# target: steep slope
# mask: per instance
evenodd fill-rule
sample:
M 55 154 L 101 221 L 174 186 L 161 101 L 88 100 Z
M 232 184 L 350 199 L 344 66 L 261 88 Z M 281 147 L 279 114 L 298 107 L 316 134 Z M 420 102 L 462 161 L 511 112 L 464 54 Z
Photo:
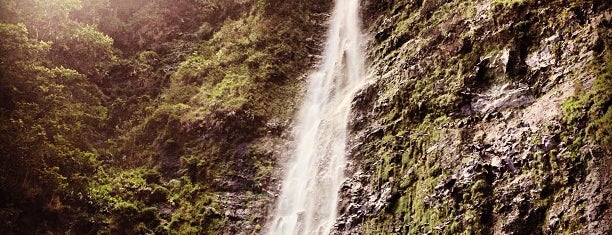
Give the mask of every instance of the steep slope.
M 609 209 L 611 194 L 610 166 L 612 154 L 610 138 L 612 89 L 610 40 L 612 12 L 608 1 L 466 1 L 436 0 L 414 1 L 369 1 L 364 13 L 372 39 L 369 48 L 371 67 L 371 85 L 363 90 L 354 101 L 354 118 L 350 157 L 355 163 L 343 188 L 342 217 L 336 225 L 336 233 L 383 234 L 609 234 L 612 230 L 612 214 Z
M 223 0 L 164 0 L 154 1 L 132 0 L 3 0 L 0 4 L 0 132 L 0 220 L 0 234 L 69 233 L 76 234 L 248 234 L 259 231 L 266 208 L 270 205 L 274 166 L 278 149 L 283 146 L 287 128 L 306 73 L 317 59 L 324 21 L 331 6 L 327 1 Z
M 187 38 L 188 53 L 172 71 L 166 87 L 155 102 L 145 109 L 143 119 L 117 139 L 117 151 L 113 153 L 116 162 L 130 170 L 112 168 L 108 171 L 100 171 L 91 188 L 103 192 L 99 194 L 94 193 L 96 206 L 103 209 L 109 200 L 116 208 L 107 215 L 116 220 L 99 226 L 110 226 L 114 232 L 151 231 L 156 233 L 187 234 L 247 234 L 260 231 L 263 213 L 271 202 L 271 196 L 268 192 L 277 149 L 282 147 L 283 136 L 302 82 L 301 77 L 317 59 L 311 55 L 318 51 L 318 34 L 323 32 L 322 22 L 330 5 L 320 2 L 239 1 L 205 2 L 215 10 L 215 4 L 233 13 L 215 26 L 203 24 L 192 38 Z M 121 193 L 116 187 L 131 181 L 141 182 L 130 190 L 137 192 L 132 195 Z M 137 214 L 138 221 L 130 220 L 126 215 Z M 243 7 L 237 9 L 231 8 L 236 4 Z M 123 207 L 122 202 L 131 206 Z M 150 195 L 143 198 L 140 194 Z M 153 218 L 153 224 L 147 218 Z

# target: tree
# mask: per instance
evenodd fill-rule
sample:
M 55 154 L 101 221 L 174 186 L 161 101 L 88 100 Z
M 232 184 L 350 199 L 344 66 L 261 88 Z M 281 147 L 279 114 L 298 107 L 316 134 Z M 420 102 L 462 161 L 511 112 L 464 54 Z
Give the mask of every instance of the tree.
M 113 39 L 99 31 L 91 25 L 86 25 L 79 28 L 69 37 L 66 40 L 56 41 L 52 48 L 52 54 L 54 61 L 57 65 L 65 66 L 74 69 L 80 73 L 94 79 L 99 79 L 103 77 L 115 58 L 113 50 Z
M 74 70 L 61 67 L 50 68 L 50 63 L 48 58 L 49 44 L 28 38 L 28 30 L 22 25 L 0 23 L 0 51 L 3 55 L 0 59 L 0 89 L 2 93 L 0 107 L 0 180 L 2 200 L 0 200 L 0 220 L 5 221 L 7 227 L 0 227 L 0 233 L 11 231 L 19 233 L 32 233 L 37 226 L 19 226 L 23 220 L 36 220 L 44 218 L 58 218 L 50 215 L 71 214 L 63 209 L 62 202 L 72 200 L 85 190 L 86 175 L 92 174 L 96 165 L 96 149 L 93 145 L 99 138 L 96 129 L 100 127 L 106 118 L 106 110 L 101 101 L 102 94 L 94 84 L 83 75 Z

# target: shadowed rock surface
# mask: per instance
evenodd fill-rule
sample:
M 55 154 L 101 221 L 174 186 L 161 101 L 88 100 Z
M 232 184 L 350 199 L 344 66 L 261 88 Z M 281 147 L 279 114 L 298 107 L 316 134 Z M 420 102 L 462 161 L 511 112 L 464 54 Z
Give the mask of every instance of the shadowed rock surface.
M 369 45 L 371 84 L 354 101 L 354 127 L 350 147 L 352 163 L 350 178 L 343 186 L 340 218 L 336 225 L 336 234 L 608 234 L 612 228 L 610 173 L 611 153 L 609 138 L 597 137 L 596 128 L 609 136 L 610 124 L 610 22 L 612 15 L 607 2 L 597 1 L 401 1 L 368 1 L 364 13 L 372 40 Z M 592 100 L 575 108 L 576 102 L 583 99 Z

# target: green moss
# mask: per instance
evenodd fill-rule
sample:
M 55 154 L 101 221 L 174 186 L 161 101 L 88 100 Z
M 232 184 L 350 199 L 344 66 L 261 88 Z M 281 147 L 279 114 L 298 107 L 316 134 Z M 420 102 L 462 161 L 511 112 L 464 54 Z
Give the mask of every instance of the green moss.
M 565 102 L 563 106 L 563 120 L 570 128 L 570 133 L 579 133 L 575 140 L 569 140 L 571 148 L 575 150 L 581 146 L 583 141 L 582 137 L 583 135 L 587 138 L 597 143 L 608 151 L 612 150 L 608 147 L 612 145 L 612 141 L 610 134 L 612 131 L 612 126 L 611 122 L 612 114 L 609 104 L 612 100 L 612 61 L 612 53 L 608 51 L 603 58 L 599 60 L 595 60 L 594 64 L 601 63 L 605 65 L 601 68 L 596 67 L 594 68 L 599 74 L 596 78 L 592 89 L 572 97 Z M 563 137 L 572 136 L 576 136 L 567 134 Z
M 524 4 L 529 1 L 527 0 L 492 0 L 492 3 L 496 5 L 500 5 L 506 7 L 512 6 L 511 7 L 519 6 Z

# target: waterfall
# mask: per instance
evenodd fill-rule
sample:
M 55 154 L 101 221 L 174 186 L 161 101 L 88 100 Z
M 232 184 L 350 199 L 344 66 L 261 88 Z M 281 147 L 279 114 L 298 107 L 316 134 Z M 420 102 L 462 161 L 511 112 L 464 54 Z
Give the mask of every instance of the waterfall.
M 335 7 L 330 22 L 323 58 L 318 70 L 310 75 L 305 99 L 298 115 L 294 133 L 295 143 L 291 157 L 286 168 L 286 173 L 274 213 L 266 227 L 267 234 L 274 235 L 301 234 L 311 235 L 318 234 L 329 234 L 335 222 L 337 215 L 338 193 L 344 178 L 344 170 L 346 163 L 347 124 L 349 119 L 351 104 L 354 94 L 364 81 L 364 56 L 362 49 L 359 13 L 359 0 L 335 0 Z

